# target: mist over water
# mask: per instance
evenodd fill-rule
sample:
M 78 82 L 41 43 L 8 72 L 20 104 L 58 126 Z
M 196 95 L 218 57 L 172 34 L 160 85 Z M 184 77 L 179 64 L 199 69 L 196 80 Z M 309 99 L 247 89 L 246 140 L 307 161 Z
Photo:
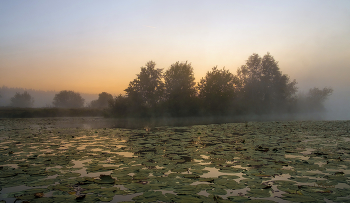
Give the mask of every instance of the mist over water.
M 324 113 L 324 119 L 327 120 L 350 120 L 350 90 L 346 89 L 339 89 L 338 91 L 334 91 L 334 92 L 331 96 L 325 103 L 325 107 L 326 111 Z

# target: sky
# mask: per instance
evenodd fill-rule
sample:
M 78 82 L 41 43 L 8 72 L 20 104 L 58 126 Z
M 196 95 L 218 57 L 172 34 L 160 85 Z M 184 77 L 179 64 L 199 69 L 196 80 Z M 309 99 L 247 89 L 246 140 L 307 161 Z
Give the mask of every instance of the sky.
M 332 87 L 337 98 L 342 96 L 349 104 L 350 70 L 350 0 L 296 0 L 290 1 L 268 0 L 264 1 L 244 0 L 217 1 L 195 0 L 149 0 L 101 1 L 79 0 L 43 1 L 45 0 L 29 1 L 22 0 L 12 1 L 0 0 L 0 86 L 17 87 L 42 90 L 71 90 L 79 92 L 96 94 L 106 92 L 116 95 L 121 93 L 136 76 L 148 61 L 153 60 L 158 68 L 168 69 L 174 62 L 191 62 L 197 82 L 215 66 L 224 67 L 236 75 L 237 68 L 245 63 L 249 56 L 256 53 L 262 56 L 269 52 L 279 63 L 280 70 L 292 79 L 296 79 L 300 91 L 306 91 L 312 87 Z

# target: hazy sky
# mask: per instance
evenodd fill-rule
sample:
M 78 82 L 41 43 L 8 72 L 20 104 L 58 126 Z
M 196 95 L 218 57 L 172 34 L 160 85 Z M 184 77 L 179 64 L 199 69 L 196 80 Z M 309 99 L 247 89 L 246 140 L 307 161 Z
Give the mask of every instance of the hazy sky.
M 243 64 L 251 54 L 256 53 L 262 56 L 268 52 L 278 61 L 282 72 L 297 80 L 299 88 L 320 87 L 328 86 L 344 90 L 350 86 L 350 0 L 329 0 L 251 1 L 204 1 L 158 0 L 93 1 L 87 0 L 61 1 L 10 1 L 0 0 L 0 86 L 17 87 L 59 91 L 64 89 L 87 93 L 99 93 L 105 91 L 115 95 L 121 93 L 136 76 L 147 61 L 154 60 L 159 68 L 167 69 L 175 61 L 187 61 L 192 63 L 197 81 L 214 66 L 225 67 L 233 73 Z

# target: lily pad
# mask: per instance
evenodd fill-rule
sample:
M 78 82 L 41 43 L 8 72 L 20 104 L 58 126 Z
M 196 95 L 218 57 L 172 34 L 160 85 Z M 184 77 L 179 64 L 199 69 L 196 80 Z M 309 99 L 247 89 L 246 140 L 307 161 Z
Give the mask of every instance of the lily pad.
M 205 191 L 208 193 L 214 195 L 226 195 L 227 194 L 226 190 L 225 190 L 221 188 L 212 188 L 214 189 L 209 189 Z
M 266 197 L 270 197 L 271 196 L 270 191 L 271 190 L 259 189 L 251 189 L 249 190 L 247 195 L 251 197 L 262 198 Z
M 95 182 L 101 184 L 113 184 L 115 183 L 115 179 L 113 178 L 109 175 L 100 175 L 100 179 L 96 179 Z

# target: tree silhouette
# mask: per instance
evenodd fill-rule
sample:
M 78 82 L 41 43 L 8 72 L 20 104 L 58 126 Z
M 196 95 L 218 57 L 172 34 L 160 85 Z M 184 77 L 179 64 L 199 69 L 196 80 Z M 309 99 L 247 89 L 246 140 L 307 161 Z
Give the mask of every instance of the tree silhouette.
M 323 111 L 325 110 L 324 105 L 324 101 L 332 94 L 333 90 L 332 88 L 326 88 L 320 89 L 315 87 L 310 89 L 306 95 L 300 94 L 298 98 L 298 110 L 302 112 L 318 112 Z
M 34 103 L 34 100 L 30 94 L 26 91 L 22 94 L 21 94 L 17 92 L 16 93 L 11 99 L 11 106 L 15 107 L 28 108 L 32 107 Z
M 312 88 L 306 96 L 298 98 L 296 96 L 297 89 L 295 80 L 290 81 L 289 76 L 281 72 L 277 61 L 268 53 L 262 57 L 257 54 L 251 55 L 246 62 L 246 64 L 237 69 L 237 75 L 234 75 L 227 70 L 214 67 L 200 81 L 196 87 L 193 69 L 190 63 L 184 62 L 177 62 L 171 65 L 162 76 L 162 69 L 156 69 L 154 61 L 149 61 L 141 70 L 136 79 L 130 82 L 128 88 L 124 90 L 127 94 L 124 96 L 120 95 L 110 102 L 109 108 L 114 116 L 124 117 L 175 116 L 222 115 L 263 114 L 294 113 L 308 109 L 315 110 L 322 109 L 324 100 L 332 93 L 332 89 L 328 88 L 321 90 L 317 88 Z M 97 100 L 91 104 L 97 103 Z
M 124 90 L 126 92 L 130 102 L 129 107 L 133 109 L 135 113 L 139 112 L 140 113 L 142 112 L 148 114 L 144 111 L 155 111 L 158 105 L 162 100 L 164 89 L 164 84 L 162 80 L 162 69 L 156 69 L 155 66 L 156 64 L 152 61 L 147 62 L 145 67 L 141 67 L 141 70 L 139 74 L 137 74 L 137 78 L 130 82 L 128 88 Z
M 198 84 L 199 93 L 199 97 L 201 100 L 206 111 L 212 114 L 224 114 L 228 113 L 228 109 L 229 109 L 235 96 L 235 88 L 238 81 L 238 78 L 231 73 L 227 70 L 223 69 L 220 70 L 213 66 L 212 71 L 208 71 L 204 79 L 203 77 Z
M 80 94 L 72 91 L 62 90 L 64 91 L 61 91 L 57 94 L 55 96 L 53 100 L 53 104 L 55 107 L 66 108 L 80 108 L 84 106 L 84 101 L 85 101 L 81 96 Z
M 165 90 L 166 94 L 165 95 L 167 102 L 168 111 L 170 111 L 170 114 L 176 116 L 181 116 L 186 115 L 193 114 L 195 109 L 195 102 L 196 90 L 195 86 L 193 69 L 190 63 L 184 62 L 186 63 L 175 62 L 177 63 L 172 64 L 169 69 L 165 72 L 164 76 L 165 84 Z
M 278 64 L 268 52 L 262 59 L 258 54 L 254 54 L 248 58 L 247 63 L 237 70 L 239 95 L 241 99 L 240 104 L 246 111 L 250 111 L 256 113 L 264 113 L 279 112 L 287 109 L 288 105 L 293 102 L 297 88 L 296 87 L 296 80 L 290 82 L 288 75 L 282 74 L 279 69 Z
M 90 107 L 95 108 L 107 108 L 109 104 L 110 101 L 113 100 L 113 96 L 110 94 L 106 92 L 102 92 L 101 94 L 100 92 L 98 99 L 96 100 L 91 101 L 90 106 Z
M 129 104 L 129 98 L 120 94 L 111 101 L 109 103 L 109 108 L 111 111 L 112 116 L 117 117 L 127 117 L 129 114 L 129 109 L 130 111 Z
M 308 99 L 313 103 L 317 103 L 321 104 L 322 103 L 333 93 L 333 89 L 331 88 L 323 88 L 322 90 L 318 88 L 311 88 L 308 93 Z

